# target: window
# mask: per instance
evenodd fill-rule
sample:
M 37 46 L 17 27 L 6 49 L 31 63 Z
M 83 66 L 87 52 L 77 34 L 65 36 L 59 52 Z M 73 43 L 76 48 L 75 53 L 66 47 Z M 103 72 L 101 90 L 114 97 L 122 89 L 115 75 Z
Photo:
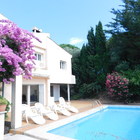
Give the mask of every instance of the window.
M 66 61 L 62 61 L 61 59 L 60 64 L 60 69 L 66 69 Z
M 35 52 L 36 60 L 41 61 L 42 59 L 42 55 L 38 53 L 36 53 Z

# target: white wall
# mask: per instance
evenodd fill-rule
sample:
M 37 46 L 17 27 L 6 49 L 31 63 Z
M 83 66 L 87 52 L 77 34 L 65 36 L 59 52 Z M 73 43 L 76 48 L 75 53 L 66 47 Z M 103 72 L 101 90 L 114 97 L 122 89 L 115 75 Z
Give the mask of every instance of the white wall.
M 47 56 L 48 66 L 48 70 L 50 74 L 50 82 L 53 83 L 60 83 L 67 84 L 67 83 L 71 84 L 75 84 L 75 76 L 72 80 L 73 75 L 72 77 L 72 71 L 71 60 L 72 56 L 63 49 L 60 47 L 54 42 L 49 38 L 47 38 Z M 60 60 L 65 61 L 66 63 L 66 69 L 60 69 Z
M 56 44 L 53 40 L 51 40 L 49 35 L 46 33 L 35 33 L 33 34 L 41 40 L 41 43 L 40 43 L 35 40 L 33 40 L 33 42 L 36 47 L 35 46 L 35 51 L 38 52 L 42 53 L 44 56 L 44 61 L 45 67 L 48 71 L 50 79 L 50 83 L 55 83 L 60 84 L 58 83 L 65 84 L 75 84 L 75 77 L 76 76 L 72 75 L 72 70 L 71 61 L 72 55 L 71 55 L 62 48 Z M 61 60 L 66 62 L 66 69 L 60 69 L 60 60 Z
M 36 47 L 34 47 L 35 52 L 41 55 L 41 59 L 43 59 L 41 61 L 35 60 L 36 65 L 34 66 L 37 68 L 47 68 L 46 54 L 46 50 L 42 48 Z

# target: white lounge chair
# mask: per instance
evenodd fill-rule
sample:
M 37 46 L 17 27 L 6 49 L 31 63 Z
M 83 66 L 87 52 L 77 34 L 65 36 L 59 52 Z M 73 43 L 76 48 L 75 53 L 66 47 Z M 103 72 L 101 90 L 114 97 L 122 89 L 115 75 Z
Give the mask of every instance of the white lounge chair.
M 64 107 L 68 110 L 72 112 L 77 113 L 79 112 L 78 109 L 73 106 L 70 105 L 70 102 L 66 102 L 62 96 L 61 98 L 60 96 L 59 101 L 60 106 Z
M 35 103 L 35 106 L 40 114 L 44 116 L 46 116 L 52 120 L 58 120 L 58 114 L 51 110 L 50 107 L 46 107 L 46 108 L 40 103 Z
M 46 121 L 43 117 L 42 115 L 41 117 L 41 115 L 37 113 L 37 111 L 35 107 L 30 107 L 29 105 L 23 104 L 22 107 L 22 116 L 25 117 L 27 124 L 29 122 L 28 119 L 30 119 L 35 123 L 40 125 L 45 123 Z
M 71 114 L 68 110 L 63 107 L 58 105 L 54 102 L 54 98 L 51 97 L 50 99 L 50 103 L 49 107 L 54 111 L 62 114 L 66 116 L 70 116 Z

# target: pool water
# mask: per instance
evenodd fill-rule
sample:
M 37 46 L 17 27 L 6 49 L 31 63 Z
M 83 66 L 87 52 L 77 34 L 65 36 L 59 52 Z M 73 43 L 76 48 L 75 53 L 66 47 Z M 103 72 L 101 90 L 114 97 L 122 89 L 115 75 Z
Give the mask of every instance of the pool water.
M 81 140 L 140 140 L 140 108 L 138 107 L 115 107 L 111 106 L 107 108 L 88 116 L 81 119 L 68 124 L 55 129 L 49 131 L 49 133 L 53 133 L 54 134 L 71 138 Z

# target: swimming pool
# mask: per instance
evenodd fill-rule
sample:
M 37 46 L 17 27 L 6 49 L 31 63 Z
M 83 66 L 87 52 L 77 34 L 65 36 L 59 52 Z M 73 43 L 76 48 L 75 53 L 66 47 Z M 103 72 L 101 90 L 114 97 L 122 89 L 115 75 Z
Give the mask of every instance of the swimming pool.
M 66 137 L 81 140 L 140 140 L 140 107 L 131 106 L 133 107 L 127 106 L 108 106 L 108 107 L 102 110 L 85 117 L 65 125 L 49 131 L 47 132 L 50 133 Z

